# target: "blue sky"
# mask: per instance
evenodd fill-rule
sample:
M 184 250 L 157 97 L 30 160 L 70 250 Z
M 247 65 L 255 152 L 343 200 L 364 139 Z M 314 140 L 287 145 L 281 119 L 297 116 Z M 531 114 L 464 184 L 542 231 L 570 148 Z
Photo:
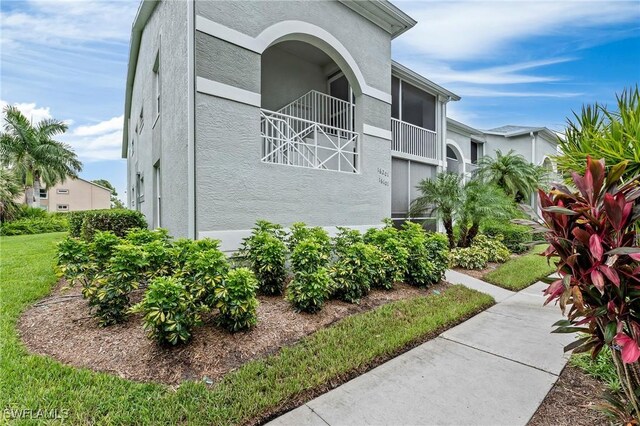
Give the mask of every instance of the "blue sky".
M 463 100 L 449 104 L 449 116 L 481 129 L 509 124 L 542 125 L 561 131 L 566 117 L 586 103 L 611 103 L 623 88 L 638 84 L 640 77 L 640 1 L 474 1 L 403 1 L 392 1 L 419 22 L 416 26 L 393 42 L 393 58 L 460 95 Z M 60 139 L 73 145 L 85 165 L 81 177 L 88 179 L 106 178 L 114 184 L 122 196 L 126 187 L 125 162 L 120 156 L 123 103 L 130 28 L 138 6 L 138 0 L 101 1 L 3 0 L 0 7 L 1 79 L 0 103 L 16 104 L 36 121 L 46 116 L 68 121 L 70 130 Z

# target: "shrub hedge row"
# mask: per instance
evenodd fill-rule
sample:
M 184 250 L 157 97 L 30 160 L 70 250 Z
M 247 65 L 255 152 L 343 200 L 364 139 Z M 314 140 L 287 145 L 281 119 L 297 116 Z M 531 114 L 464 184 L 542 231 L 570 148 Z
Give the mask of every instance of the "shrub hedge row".
M 69 230 L 69 222 L 64 216 L 54 215 L 50 215 L 44 217 L 24 218 L 0 224 L 0 235 L 7 236 L 35 234 L 54 232 L 63 232 Z
M 119 237 L 123 237 L 129 229 L 136 228 L 147 228 L 147 223 L 143 215 L 139 211 L 124 209 L 106 209 L 102 210 L 92 210 L 72 212 L 69 213 L 69 232 L 72 237 L 80 237 L 88 241 L 92 240 L 96 231 L 110 231 Z
M 481 232 L 486 236 L 494 238 L 501 235 L 503 244 L 513 253 L 522 253 L 528 250 L 533 239 L 531 231 L 528 227 L 508 222 L 492 221 L 487 221 L 481 225 Z
M 192 328 L 200 324 L 204 313 L 212 312 L 216 323 L 233 332 L 251 327 L 257 323 L 257 293 L 272 294 L 283 293 L 296 310 L 316 313 L 328 298 L 333 297 L 357 304 L 373 287 L 391 289 L 396 281 L 404 281 L 422 288 L 443 279 L 448 260 L 447 240 L 443 235 L 426 233 L 419 224 L 407 223 L 399 231 L 388 224 L 383 229 L 371 229 L 362 235 L 358 231 L 343 229 L 332 240 L 324 229 L 307 227 L 298 222 L 288 233 L 279 226 L 262 221 L 258 223 L 236 256 L 229 259 L 219 249 L 219 242 L 214 240 L 172 240 L 164 230 L 122 229 L 140 218 L 135 214 L 95 212 L 74 217 L 75 233 L 83 238 L 70 236 L 58 245 L 58 264 L 60 273 L 69 283 L 82 285 L 84 295 L 101 325 L 106 326 L 124 321 L 130 312 L 142 313 L 144 326 L 150 337 L 161 343 L 177 344 L 189 340 Z M 142 301 L 131 307 L 131 293 L 144 289 Z M 124 236 L 119 236 L 114 229 L 102 231 L 97 227 L 114 227 Z

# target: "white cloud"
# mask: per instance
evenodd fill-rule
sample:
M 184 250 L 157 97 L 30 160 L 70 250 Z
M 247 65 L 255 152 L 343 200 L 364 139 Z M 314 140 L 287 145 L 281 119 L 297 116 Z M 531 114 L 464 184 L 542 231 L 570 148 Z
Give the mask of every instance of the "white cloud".
M 63 121 L 70 127 L 67 132 L 56 138 L 62 142 L 68 143 L 75 151 L 81 161 L 86 162 L 110 160 L 121 160 L 122 129 L 125 115 L 121 115 L 96 123 L 73 126 L 74 121 L 69 119 Z M 43 119 L 52 118 L 50 108 L 38 106 L 34 103 L 13 103 L 26 117 L 31 119 L 34 124 Z M 11 103 L 0 99 L 0 107 L 3 108 Z
M 124 117 L 123 115 L 119 115 L 121 116 L 111 118 L 111 119 L 100 122 L 96 124 L 90 125 L 79 126 L 74 130 L 74 134 L 78 136 L 90 136 L 101 135 L 110 132 L 122 130 Z
M 481 1 L 395 2 L 418 21 L 417 25 L 398 39 L 398 43 L 407 45 L 416 51 L 433 59 L 450 60 L 496 59 L 506 54 L 511 43 L 533 37 L 562 34 L 568 34 L 575 30 L 603 25 L 637 21 L 640 17 L 640 9 L 636 1 L 611 1 L 605 2 L 581 1 Z
M 25 116 L 35 124 L 44 119 L 51 119 L 52 117 L 49 107 L 37 107 L 35 103 L 14 103 L 10 105 L 17 107 Z M 4 110 L 4 108 L 10 104 L 4 100 L 0 100 L 0 109 Z

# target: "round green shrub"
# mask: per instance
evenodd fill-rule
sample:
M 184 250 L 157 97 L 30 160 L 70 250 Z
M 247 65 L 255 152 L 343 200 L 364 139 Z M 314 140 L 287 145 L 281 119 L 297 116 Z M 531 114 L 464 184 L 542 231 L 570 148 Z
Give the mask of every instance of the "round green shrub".
M 253 273 L 248 268 L 240 268 L 230 271 L 220 286 L 216 289 L 215 293 L 217 301 L 216 306 L 220 309 L 220 314 L 217 320 L 221 326 L 232 332 L 248 329 L 257 323 L 257 308 L 259 303 L 256 297 L 256 292 L 258 285 L 257 281 Z
M 523 253 L 529 249 L 533 238 L 531 231 L 528 227 L 508 222 L 491 221 L 487 221 L 482 224 L 480 231 L 485 235 L 492 238 L 502 235 L 503 239 L 503 244 L 513 253 Z
M 267 229 L 254 229 L 252 235 L 245 239 L 240 254 L 241 259 L 245 260 L 258 279 L 260 292 L 269 295 L 281 294 L 287 277 L 286 263 L 287 255 L 287 248 L 284 242 Z
M 486 253 L 488 261 L 502 263 L 508 261 L 511 254 L 509 250 L 502 242 L 502 235 L 499 235 L 494 238 L 490 238 L 482 234 L 478 234 L 474 239 L 471 246 L 476 247 Z
M 358 303 L 362 297 L 366 295 L 370 290 L 371 286 L 386 286 L 389 284 L 385 282 L 385 271 L 383 265 L 383 257 L 381 252 L 376 246 L 361 242 L 357 242 L 342 249 L 337 260 L 332 269 L 332 278 L 334 283 L 333 287 L 335 296 L 350 303 Z
M 302 271 L 296 272 L 293 279 L 289 284 L 287 288 L 286 297 L 296 310 L 311 313 L 315 313 L 321 310 L 324 303 L 328 298 L 331 291 L 332 281 L 328 270 L 324 267 L 320 267 L 312 271 Z
M 149 337 L 162 344 L 169 344 L 174 345 L 189 341 L 192 335 L 192 329 L 201 322 L 199 311 L 189 292 L 180 280 L 172 277 L 158 277 L 151 281 L 142 301 L 131 308 L 131 313 L 143 313 L 143 323 Z
M 487 253 L 480 248 L 474 246 L 466 248 L 455 248 L 450 251 L 450 261 L 451 267 L 458 267 L 466 269 L 482 269 L 486 268 L 488 260 Z

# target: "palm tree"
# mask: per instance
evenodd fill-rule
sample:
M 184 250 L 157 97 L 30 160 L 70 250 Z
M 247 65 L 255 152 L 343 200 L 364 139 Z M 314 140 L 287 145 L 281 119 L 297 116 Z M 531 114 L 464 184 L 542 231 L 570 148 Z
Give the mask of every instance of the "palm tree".
M 520 202 L 526 199 L 538 189 L 545 173 L 542 168 L 532 164 L 521 155 L 511 150 L 506 154 L 502 154 L 501 150 L 497 150 L 495 158 L 487 156 L 482 157 L 478 162 L 478 167 L 477 174 L 478 178 L 486 183 L 495 184 L 504 190 L 506 194 L 513 198 L 516 202 Z
M 626 182 L 640 174 L 640 91 L 638 86 L 623 91 L 621 95 L 617 95 L 617 105 L 615 110 L 601 104 L 583 106 L 580 114 L 574 113 L 574 120 L 568 119 L 564 138 L 559 140 L 558 146 L 560 154 L 555 157 L 559 169 L 565 176 L 567 182 L 572 182 L 571 171 L 584 175 L 587 156 L 596 159 L 604 159 L 608 170 L 625 161 L 627 165 L 622 178 Z
M 22 193 L 23 189 L 19 177 L 15 174 L 13 170 L 2 167 L 0 167 L 0 220 L 1 222 L 12 220 L 17 216 L 20 207 L 16 201 L 17 197 Z
M 41 180 L 48 186 L 52 186 L 68 177 L 75 178 L 83 166 L 70 146 L 64 143 L 54 140 L 53 137 L 66 131 L 68 126 L 60 121 L 53 119 L 45 119 L 34 125 L 14 106 L 7 106 L 3 112 L 5 116 L 4 131 L 0 135 L 0 155 L 3 165 L 12 168 L 24 184 L 26 203 L 37 208 Z
M 507 219 L 513 217 L 516 207 L 513 199 L 506 195 L 502 189 L 494 184 L 486 184 L 476 178 L 466 183 L 462 190 L 462 201 L 459 209 L 458 222 L 460 230 L 460 234 L 458 242 L 458 247 L 468 247 L 478 233 L 481 222 L 489 218 L 498 219 Z
M 461 175 L 454 173 L 446 172 L 437 174 L 436 179 L 425 179 L 420 182 L 417 187 L 421 193 L 421 196 L 414 200 L 410 209 L 410 216 L 419 216 L 432 208 L 436 216 L 443 221 L 450 247 L 455 248 L 455 239 L 453 231 L 453 222 L 460 206 L 461 192 Z

